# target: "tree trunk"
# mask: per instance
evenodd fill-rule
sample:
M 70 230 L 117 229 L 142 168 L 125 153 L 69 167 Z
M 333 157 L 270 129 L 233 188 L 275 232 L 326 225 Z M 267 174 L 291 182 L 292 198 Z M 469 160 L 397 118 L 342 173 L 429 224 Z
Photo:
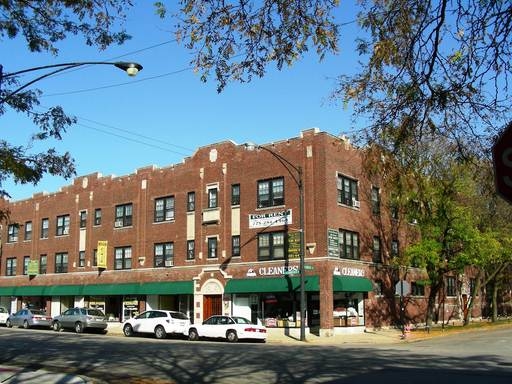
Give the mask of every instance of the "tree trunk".
M 496 322 L 498 319 L 498 308 L 497 303 L 498 289 L 498 285 L 496 281 L 495 280 L 493 285 L 492 283 L 492 322 Z

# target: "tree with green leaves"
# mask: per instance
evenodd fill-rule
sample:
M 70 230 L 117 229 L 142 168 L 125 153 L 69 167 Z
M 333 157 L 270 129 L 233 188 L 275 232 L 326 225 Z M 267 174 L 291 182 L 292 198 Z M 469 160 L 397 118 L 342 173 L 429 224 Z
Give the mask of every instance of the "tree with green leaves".
M 24 39 L 30 52 L 49 52 L 54 55 L 58 55 L 57 43 L 72 35 L 81 35 L 87 45 L 94 46 L 101 50 L 112 44 L 123 44 L 129 37 L 122 27 L 126 9 L 132 6 L 131 0 L 67 1 L 57 1 L 53 0 L 41 1 L 0 0 L 0 36 L 4 39 Z M 46 174 L 57 175 L 67 178 L 72 177 L 75 173 L 74 161 L 70 153 L 59 153 L 52 147 L 43 152 L 36 153 L 32 152 L 33 143 L 51 138 L 61 140 L 64 132 L 75 122 L 75 118 L 66 115 L 60 106 L 54 106 L 43 112 L 36 112 L 41 92 L 33 88 L 15 92 L 20 86 L 19 76 L 10 76 L 0 67 L 0 116 L 10 109 L 28 116 L 39 130 L 32 135 L 32 142 L 25 146 L 15 146 L 4 140 L 0 140 L 0 197 L 9 197 L 8 192 L 2 186 L 2 182 L 9 178 L 20 184 L 30 183 L 35 184 Z

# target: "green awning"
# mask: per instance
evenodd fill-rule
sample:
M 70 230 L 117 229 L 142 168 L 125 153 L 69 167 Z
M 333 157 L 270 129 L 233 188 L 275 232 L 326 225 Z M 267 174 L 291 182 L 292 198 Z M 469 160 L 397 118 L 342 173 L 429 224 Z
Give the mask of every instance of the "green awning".
M 162 295 L 169 294 L 193 294 L 193 281 L 175 281 L 171 282 L 167 281 L 165 282 L 133 283 L 109 284 L 71 285 L 41 286 L 26 286 L 0 287 L 0 296 L 95 296 L 118 295 L 143 295 L 158 294 Z
M 16 287 L 0 287 L 0 296 L 12 296 L 14 295 L 14 291 Z
M 368 292 L 373 290 L 373 284 L 369 279 L 361 277 L 347 276 L 333 276 L 333 292 Z
M 241 279 L 232 279 L 227 282 L 225 289 L 225 293 L 256 293 L 279 292 L 284 292 L 299 291 L 300 287 L 300 277 L 276 277 L 274 278 L 263 278 Z M 316 274 L 315 276 L 305 276 L 305 284 L 304 289 L 308 292 L 319 292 L 319 278 Z
M 55 285 L 57 286 L 52 286 L 46 287 L 45 294 L 47 296 L 73 296 L 82 295 L 83 287 L 82 285 Z

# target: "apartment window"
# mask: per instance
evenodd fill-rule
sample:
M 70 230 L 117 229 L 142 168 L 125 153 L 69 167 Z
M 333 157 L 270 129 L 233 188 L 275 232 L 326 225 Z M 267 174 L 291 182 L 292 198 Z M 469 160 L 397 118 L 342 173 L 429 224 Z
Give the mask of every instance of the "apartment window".
M 30 256 L 24 256 L 23 261 L 23 275 L 27 275 L 28 273 L 28 267 L 30 260 Z
M 79 267 L 85 267 L 86 260 L 86 255 L 85 251 L 79 251 L 79 264 L 78 262 Z
M 101 208 L 96 208 L 94 214 L 94 225 L 97 226 L 101 225 L 102 216 L 102 212 Z
M 376 280 L 374 283 L 374 292 L 376 296 L 382 296 L 383 294 L 383 284 L 382 280 Z
M 208 208 L 217 208 L 218 206 L 218 189 L 216 188 L 209 188 L 208 191 Z
M 233 206 L 240 205 L 240 184 L 233 184 L 231 187 L 231 205 Z
M 375 215 L 379 215 L 380 213 L 380 189 L 377 187 L 373 186 L 371 190 L 371 204 L 372 214 Z
M 154 222 L 158 222 L 169 221 L 174 220 L 175 216 L 175 201 L 174 196 L 165 197 L 156 199 L 155 198 L 154 218 Z
M 270 232 L 268 233 L 260 233 L 258 236 L 258 260 L 260 261 L 280 259 L 285 259 L 285 232 Z
M 340 230 L 340 258 L 349 259 L 354 259 L 359 260 L 360 257 L 359 252 L 359 237 L 358 233 L 350 231 L 344 230 Z
M 69 235 L 70 217 L 69 215 L 60 215 L 62 216 L 57 216 L 56 229 L 56 235 L 59 236 L 65 235 Z
M 16 258 L 7 258 L 6 261 L 6 276 L 16 276 L 17 260 Z
M 240 256 L 241 252 L 240 247 L 240 237 L 239 235 L 236 235 L 232 236 L 232 256 Z
M 195 192 L 188 192 L 187 197 L 187 211 L 190 212 L 194 211 L 195 209 Z
M 131 226 L 132 224 L 132 204 L 130 203 L 131 204 L 118 205 L 115 209 L 115 225 L 114 225 L 116 228 L 121 227 Z
M 423 284 L 416 282 L 411 282 L 411 295 L 414 296 L 425 296 L 425 289 L 424 284 Z
M 41 254 L 39 260 L 39 274 L 46 274 L 47 272 L 47 255 L 45 254 Z
M 208 257 L 209 259 L 216 258 L 218 257 L 217 253 L 218 249 L 218 241 L 216 237 L 210 237 L 207 242 L 208 244 Z
M 132 265 L 132 251 L 131 247 L 127 246 L 128 247 L 119 247 L 115 248 L 115 262 L 114 269 L 119 270 L 127 269 L 131 269 Z
M 80 211 L 79 214 L 79 224 L 80 228 L 85 228 L 86 226 L 87 215 L 87 211 Z
M 191 260 L 195 259 L 195 240 L 188 240 L 187 243 L 187 260 Z
M 32 223 L 31 221 L 27 221 L 25 224 L 24 239 L 26 241 L 28 241 L 32 240 L 32 234 L 33 228 Z
M 343 175 L 338 175 L 337 184 L 338 203 L 341 204 L 358 207 L 359 206 L 358 189 L 358 185 L 357 180 L 352 179 L 347 177 Z
M 97 267 L 98 264 L 97 259 L 97 249 L 94 249 L 93 252 L 93 261 L 92 265 L 95 267 Z
M 47 218 L 43 218 L 41 221 L 41 239 L 45 239 L 49 237 L 49 219 Z
M 12 242 L 16 242 L 18 241 L 19 225 L 17 224 L 9 224 L 8 227 L 8 237 L 7 242 L 12 243 Z
M 398 220 L 399 218 L 399 207 L 397 203 L 392 203 L 390 207 L 390 214 L 392 219 L 394 220 Z
M 283 176 L 278 178 L 258 181 L 258 187 L 257 204 L 258 208 L 262 208 L 275 206 L 284 205 L 284 180 Z
M 446 279 L 446 295 L 449 296 L 456 296 L 456 290 L 455 281 L 455 277 L 451 276 L 447 276 Z
M 170 267 L 174 265 L 174 243 L 170 242 L 165 243 L 154 244 L 154 267 Z
M 55 273 L 67 273 L 68 271 L 68 253 L 63 252 L 61 253 L 56 253 L 55 256 Z
M 376 236 L 373 237 L 372 250 L 372 259 L 374 263 L 380 263 L 382 262 L 381 243 L 380 237 Z
M 394 257 L 398 257 L 399 255 L 399 242 L 397 239 L 393 239 L 391 242 L 391 256 Z

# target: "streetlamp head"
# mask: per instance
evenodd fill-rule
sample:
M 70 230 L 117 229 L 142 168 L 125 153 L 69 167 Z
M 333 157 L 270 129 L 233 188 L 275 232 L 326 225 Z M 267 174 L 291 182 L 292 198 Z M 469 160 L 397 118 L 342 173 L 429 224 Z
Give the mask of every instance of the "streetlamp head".
M 143 68 L 141 64 L 135 63 L 122 62 L 121 62 L 114 63 L 115 66 L 123 70 L 130 76 L 136 76 L 138 72 L 142 70 Z

